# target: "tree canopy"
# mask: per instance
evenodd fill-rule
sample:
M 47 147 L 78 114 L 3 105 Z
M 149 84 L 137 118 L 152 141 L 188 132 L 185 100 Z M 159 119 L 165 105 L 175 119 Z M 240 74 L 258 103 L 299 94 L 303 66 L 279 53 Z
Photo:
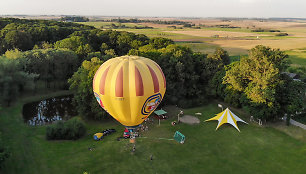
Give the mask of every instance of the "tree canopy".
M 303 92 L 305 89 L 305 83 L 298 81 L 294 81 L 281 73 L 287 68 L 288 64 L 286 59 L 288 56 L 282 51 L 260 45 L 250 50 L 248 57 L 242 58 L 239 62 L 235 62 L 228 66 L 224 78 L 223 83 L 227 85 L 225 92 L 226 93 L 225 98 L 230 97 L 232 103 L 240 103 L 240 104 L 248 107 L 250 111 L 254 116 L 270 120 L 279 117 L 283 117 L 285 113 L 293 113 L 293 110 L 298 111 L 303 110 Z

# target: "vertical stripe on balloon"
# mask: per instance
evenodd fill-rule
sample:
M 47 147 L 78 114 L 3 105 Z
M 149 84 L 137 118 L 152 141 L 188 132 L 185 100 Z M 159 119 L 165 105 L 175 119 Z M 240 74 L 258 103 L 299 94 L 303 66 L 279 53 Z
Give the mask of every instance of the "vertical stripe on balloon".
M 96 72 L 94 76 L 93 81 L 93 90 L 95 87 L 95 82 L 96 80 L 95 79 L 98 73 L 96 73 L 100 71 L 99 70 L 103 67 L 101 65 L 98 70 Z
M 159 65 L 155 63 L 156 67 L 157 66 L 161 73 L 163 77 L 164 84 L 164 88 L 166 88 L 166 80 L 164 75 Z
M 142 78 L 140 73 L 137 67 L 135 67 L 135 84 L 136 92 L 136 96 L 143 96 L 144 94 L 144 90 Z
M 104 72 L 100 80 L 100 87 L 99 85 L 100 89 L 100 92 L 103 96 L 105 92 L 105 83 L 107 75 L 108 72 L 110 67 L 108 67 Z
M 121 67 L 121 69 L 119 71 L 116 79 L 115 92 L 116 97 L 123 97 L 123 67 Z
M 157 76 L 153 69 L 148 65 L 147 65 L 150 71 L 153 81 L 154 89 L 154 93 L 160 92 L 159 91 L 159 84 Z

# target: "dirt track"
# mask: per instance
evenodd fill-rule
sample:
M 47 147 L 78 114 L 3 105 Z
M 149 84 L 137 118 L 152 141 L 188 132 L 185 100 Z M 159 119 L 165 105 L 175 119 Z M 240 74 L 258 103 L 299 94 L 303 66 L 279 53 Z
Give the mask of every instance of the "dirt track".
M 200 121 L 197 117 L 188 115 L 185 115 L 179 118 L 180 122 L 192 125 L 193 124 L 199 124 L 200 122 Z

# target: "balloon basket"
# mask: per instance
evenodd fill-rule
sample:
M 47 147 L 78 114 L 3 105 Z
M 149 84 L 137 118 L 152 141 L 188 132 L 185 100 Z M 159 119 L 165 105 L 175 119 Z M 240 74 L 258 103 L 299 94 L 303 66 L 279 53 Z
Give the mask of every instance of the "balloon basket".
M 128 129 L 129 132 L 134 132 L 134 130 L 138 128 L 139 126 L 140 128 L 140 123 L 139 125 L 133 126 L 125 126 L 127 130 Z

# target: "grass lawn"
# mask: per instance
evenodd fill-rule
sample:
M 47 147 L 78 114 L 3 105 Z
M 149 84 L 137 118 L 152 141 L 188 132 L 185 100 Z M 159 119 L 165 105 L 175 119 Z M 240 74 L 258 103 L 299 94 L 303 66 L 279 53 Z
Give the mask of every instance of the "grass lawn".
M 290 55 L 289 56 L 289 60 L 291 60 L 292 66 L 306 66 L 306 51 L 286 51 L 286 54 Z
M 306 143 L 305 139 L 296 139 L 276 129 L 269 127 L 260 127 L 254 124 L 239 124 L 241 133 L 229 125 L 224 125 L 216 132 L 217 121 L 202 122 L 221 111 L 214 102 L 201 107 L 184 110 L 184 114 L 193 114 L 198 111 L 204 114 L 200 118 L 201 124 L 192 126 L 184 124 L 173 126 L 169 125 L 176 117 L 175 111 L 169 112 L 172 118 L 161 122 L 160 127 L 156 123 L 150 126 L 149 132 L 142 134 L 143 138 L 137 138 L 136 153 L 131 153 L 132 145 L 126 140 L 117 141 L 116 137 L 121 136 L 124 128 L 118 123 L 112 120 L 105 122 L 86 122 L 88 130 L 87 135 L 77 141 L 46 141 L 45 136 L 45 126 L 32 127 L 24 124 L 21 113 L 23 103 L 52 96 L 30 97 L 20 101 L 10 108 L 3 108 L 0 112 L 0 130 L 12 153 L 1 172 L 13 174 L 32 173 L 82 173 L 86 171 L 90 173 L 179 173 L 263 173 L 305 174 L 306 170 Z M 115 128 L 118 132 L 108 136 L 101 141 L 97 142 L 92 139 L 93 134 L 107 128 Z M 177 129 L 187 137 L 184 145 L 176 142 L 157 138 L 171 138 Z M 246 115 L 237 110 L 232 110 L 247 122 Z M 93 152 L 87 149 L 93 147 Z M 149 159 L 153 154 L 153 161 Z

